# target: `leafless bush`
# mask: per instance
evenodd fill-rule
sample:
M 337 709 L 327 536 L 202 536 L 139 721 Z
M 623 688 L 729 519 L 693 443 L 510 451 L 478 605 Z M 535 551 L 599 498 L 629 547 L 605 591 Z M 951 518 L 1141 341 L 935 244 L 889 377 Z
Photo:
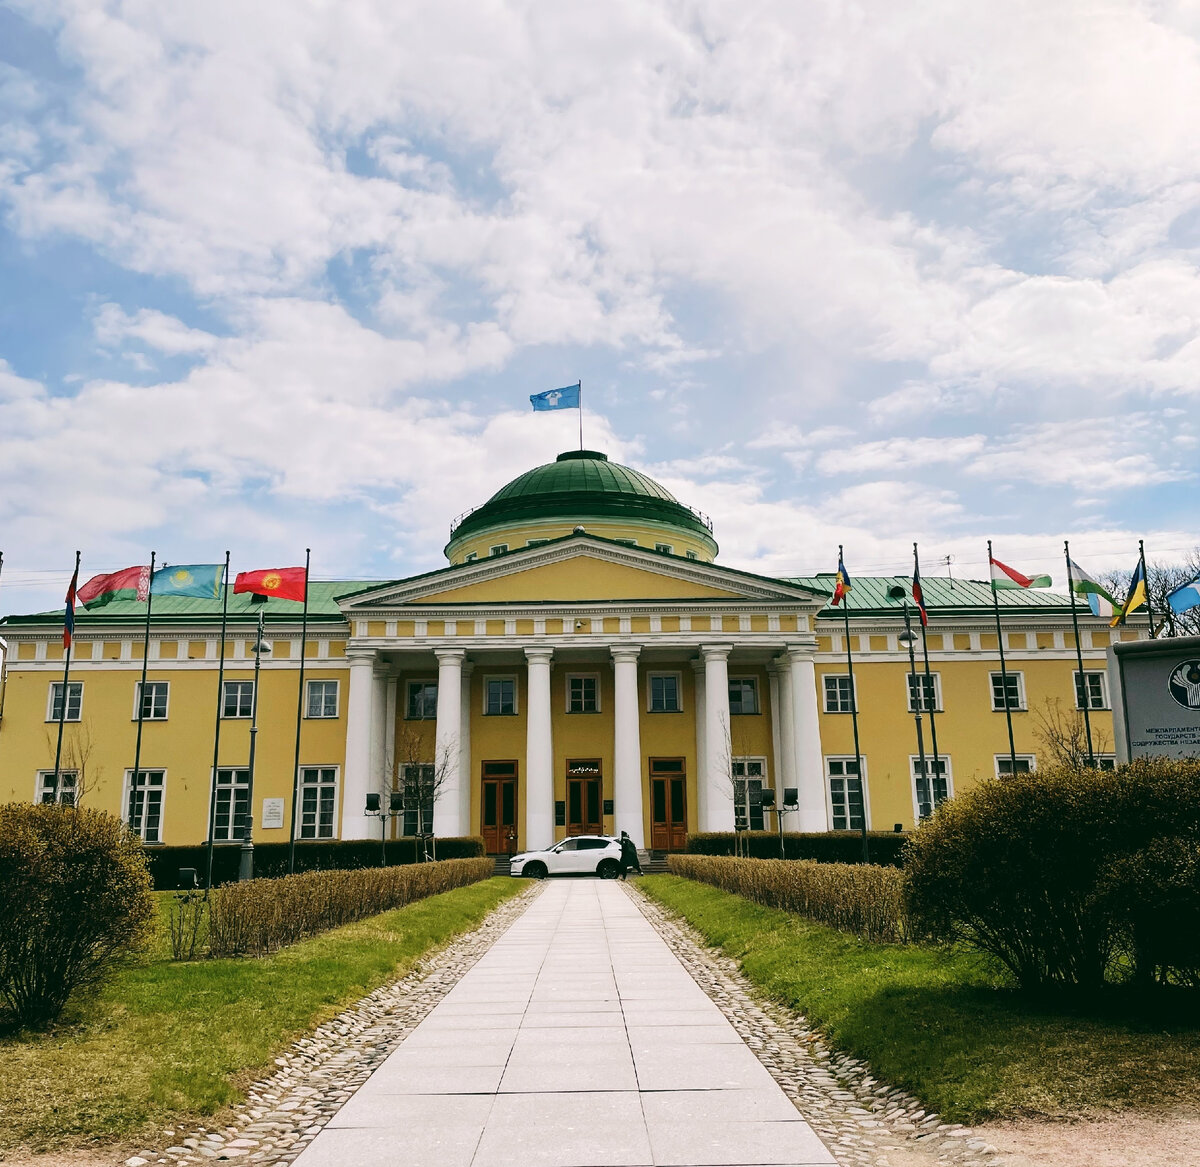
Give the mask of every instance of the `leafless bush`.
M 202 945 L 207 904 L 205 894 L 198 892 L 184 892 L 175 896 L 170 908 L 168 925 L 173 959 L 188 961 L 195 959 Z

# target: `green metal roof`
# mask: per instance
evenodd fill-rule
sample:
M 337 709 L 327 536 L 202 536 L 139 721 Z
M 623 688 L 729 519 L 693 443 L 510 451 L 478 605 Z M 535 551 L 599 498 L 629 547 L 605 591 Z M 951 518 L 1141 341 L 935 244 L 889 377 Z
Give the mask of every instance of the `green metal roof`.
M 560 454 L 556 461 L 527 471 L 501 488 L 487 502 L 458 519 L 451 527 L 451 540 L 511 522 L 550 519 L 609 518 L 663 522 L 711 538 L 712 525 L 705 515 L 679 502 L 669 491 L 646 475 L 628 467 L 610 462 L 604 453 L 580 449 Z
M 993 610 L 992 588 L 988 581 L 936 577 L 922 577 L 922 589 L 927 611 L 948 615 L 967 616 L 991 614 Z M 888 599 L 889 588 L 900 586 L 911 601 L 911 576 L 868 577 L 853 576 L 851 589 L 844 602 L 851 615 L 873 616 L 900 612 L 903 608 L 903 600 Z M 1041 589 L 1000 589 L 996 594 L 1000 608 L 1007 611 L 1018 610 L 1049 615 L 1070 614 L 1071 602 L 1069 596 Z M 833 593 L 836 581 L 836 573 L 821 573 L 811 576 L 789 577 L 787 581 Z M 827 605 L 818 616 L 840 615 L 841 605 L 836 608 Z M 1087 617 L 1091 614 L 1086 602 L 1076 600 L 1076 610 Z

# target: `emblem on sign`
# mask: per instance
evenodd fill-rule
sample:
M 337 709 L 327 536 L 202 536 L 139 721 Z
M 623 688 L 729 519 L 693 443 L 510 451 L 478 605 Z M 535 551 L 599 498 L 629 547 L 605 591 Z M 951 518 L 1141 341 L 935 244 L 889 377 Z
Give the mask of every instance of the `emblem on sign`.
M 1171 696 L 1177 703 L 1187 709 L 1200 712 L 1200 660 L 1189 660 L 1181 663 L 1172 671 L 1168 679 L 1168 689 Z

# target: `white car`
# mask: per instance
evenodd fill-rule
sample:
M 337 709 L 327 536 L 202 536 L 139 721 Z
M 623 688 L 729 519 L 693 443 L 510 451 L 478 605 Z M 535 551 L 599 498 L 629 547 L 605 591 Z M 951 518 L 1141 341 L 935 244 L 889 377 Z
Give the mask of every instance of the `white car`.
M 619 874 L 621 847 L 618 840 L 608 836 L 576 836 L 565 839 L 550 849 L 524 852 L 513 856 L 510 863 L 510 875 L 543 878 L 548 875 L 567 874 L 595 874 L 602 878 L 614 878 Z

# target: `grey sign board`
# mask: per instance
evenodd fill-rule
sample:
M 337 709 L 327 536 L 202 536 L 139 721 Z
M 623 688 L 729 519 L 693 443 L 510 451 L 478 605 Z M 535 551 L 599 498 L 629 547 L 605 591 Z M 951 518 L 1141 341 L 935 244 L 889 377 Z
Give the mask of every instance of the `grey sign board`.
M 1119 762 L 1145 756 L 1200 757 L 1200 637 L 1181 637 L 1117 644 L 1108 649 L 1108 675 L 1113 707 L 1114 737 Z

